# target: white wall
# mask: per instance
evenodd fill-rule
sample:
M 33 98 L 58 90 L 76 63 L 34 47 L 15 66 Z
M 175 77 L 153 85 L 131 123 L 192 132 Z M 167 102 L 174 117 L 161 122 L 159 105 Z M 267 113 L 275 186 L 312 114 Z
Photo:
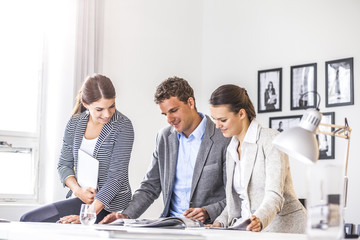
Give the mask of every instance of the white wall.
M 360 43 L 360 31 L 357 25 L 360 21 L 360 2 L 355 0 L 337 1 L 333 0 L 301 1 L 273 0 L 241 1 L 237 0 L 175 1 L 158 0 L 149 2 L 145 0 L 127 1 L 107 0 L 105 6 L 103 73 L 109 75 L 117 84 L 119 109 L 132 119 L 135 129 L 135 144 L 130 166 L 130 177 L 133 190 L 137 188 L 145 172 L 150 160 L 157 130 L 168 123 L 160 116 L 158 107 L 152 101 L 156 85 L 167 77 L 176 75 L 188 79 L 195 90 L 199 110 L 208 113 L 208 99 L 212 91 L 221 84 L 234 83 L 246 88 L 256 107 L 257 105 L 257 70 L 283 67 L 283 112 L 259 114 L 258 119 L 264 126 L 268 126 L 268 117 L 300 114 L 304 111 L 290 111 L 290 66 L 316 62 L 318 66 L 318 90 L 322 97 L 320 108 L 325 112 L 336 111 L 336 124 L 343 124 L 343 118 L 347 117 L 350 124 L 354 128 L 351 145 L 349 175 L 350 179 L 348 209 L 346 213 L 346 221 L 360 223 L 360 219 L 356 213 L 360 212 L 358 204 L 360 197 L 356 190 L 356 184 L 360 179 L 357 173 L 360 165 L 356 158 L 360 151 L 355 147 L 359 144 L 359 132 L 355 127 L 356 120 L 359 116 L 357 98 L 354 106 L 331 108 L 325 108 L 325 61 L 354 56 L 355 93 L 360 92 L 359 85 L 356 80 L 359 75 Z M 300 163 L 292 162 L 292 172 L 297 193 L 301 197 L 305 197 L 305 182 L 302 178 L 305 168 Z M 336 160 L 330 160 L 336 163 L 342 162 L 346 143 L 341 139 L 336 139 Z M 161 211 L 162 205 L 159 200 L 144 216 L 156 217 Z

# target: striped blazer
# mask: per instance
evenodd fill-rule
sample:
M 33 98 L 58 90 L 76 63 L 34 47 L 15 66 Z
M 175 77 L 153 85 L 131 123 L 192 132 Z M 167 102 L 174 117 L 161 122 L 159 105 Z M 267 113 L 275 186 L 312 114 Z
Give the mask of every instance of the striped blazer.
M 110 212 L 122 210 L 127 206 L 131 198 L 131 191 L 128 176 L 128 167 L 134 139 L 134 131 L 131 121 L 123 114 L 116 110 L 110 121 L 104 125 L 96 143 L 93 155 L 99 162 L 98 182 L 97 193 L 95 198 L 104 204 L 104 209 Z M 70 176 L 76 176 L 77 172 L 78 153 L 85 131 L 89 117 L 89 113 L 84 112 L 72 116 L 68 123 L 64 134 L 63 143 L 57 169 L 62 183 L 65 188 L 65 180 Z M 67 196 L 68 198 L 71 194 L 71 190 Z

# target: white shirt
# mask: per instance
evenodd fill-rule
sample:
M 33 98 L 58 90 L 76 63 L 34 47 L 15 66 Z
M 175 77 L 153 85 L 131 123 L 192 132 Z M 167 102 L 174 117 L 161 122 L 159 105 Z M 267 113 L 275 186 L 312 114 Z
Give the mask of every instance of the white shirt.
M 247 131 L 242 144 L 241 145 L 241 156 L 240 161 L 237 149 L 239 145 L 238 139 L 234 135 L 227 149 L 228 152 L 235 163 L 235 166 L 233 180 L 233 187 L 236 192 L 239 196 L 241 202 L 241 218 L 237 221 L 239 224 L 246 219 L 251 217 L 251 214 L 247 188 L 249 186 L 245 186 L 244 173 L 245 171 L 249 171 L 249 169 L 244 169 L 244 165 L 246 160 L 247 150 L 247 144 L 252 143 L 256 143 L 256 139 L 258 130 L 258 124 L 256 120 L 253 120 L 250 125 Z
M 84 137 L 86 136 L 83 136 L 83 139 L 81 144 L 80 149 L 86 153 L 91 156 L 93 156 L 93 155 L 98 137 L 93 139 L 91 139 L 89 140 Z

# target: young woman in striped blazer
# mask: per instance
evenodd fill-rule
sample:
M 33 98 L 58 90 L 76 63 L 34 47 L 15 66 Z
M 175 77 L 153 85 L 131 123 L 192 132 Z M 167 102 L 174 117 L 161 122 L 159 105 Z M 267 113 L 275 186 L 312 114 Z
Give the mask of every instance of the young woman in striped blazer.
M 134 133 L 131 121 L 124 115 L 115 109 L 115 89 L 110 79 L 99 74 L 94 74 L 86 79 L 78 95 L 76 104 L 73 111 L 73 114 L 67 125 L 64 136 L 58 167 L 59 176 L 63 185 L 70 189 L 68 195 L 69 199 L 54 203 L 45 206 L 27 213 L 21 217 L 20 221 L 43 222 L 80 223 L 79 216 L 81 204 L 85 203 L 95 205 L 97 216 L 96 222 L 101 221 L 108 213 L 124 209 L 127 205 L 131 198 L 131 191 L 128 178 L 128 167 L 134 139 Z M 77 179 L 78 155 L 79 149 L 90 155 L 99 161 L 97 188 L 95 189 L 79 185 Z

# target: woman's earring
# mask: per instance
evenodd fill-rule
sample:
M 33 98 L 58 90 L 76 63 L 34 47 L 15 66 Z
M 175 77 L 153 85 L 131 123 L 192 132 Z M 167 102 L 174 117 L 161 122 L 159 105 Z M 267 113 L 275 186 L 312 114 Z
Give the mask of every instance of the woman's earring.
M 89 114 L 89 110 L 88 109 L 85 111 L 88 116 Z

